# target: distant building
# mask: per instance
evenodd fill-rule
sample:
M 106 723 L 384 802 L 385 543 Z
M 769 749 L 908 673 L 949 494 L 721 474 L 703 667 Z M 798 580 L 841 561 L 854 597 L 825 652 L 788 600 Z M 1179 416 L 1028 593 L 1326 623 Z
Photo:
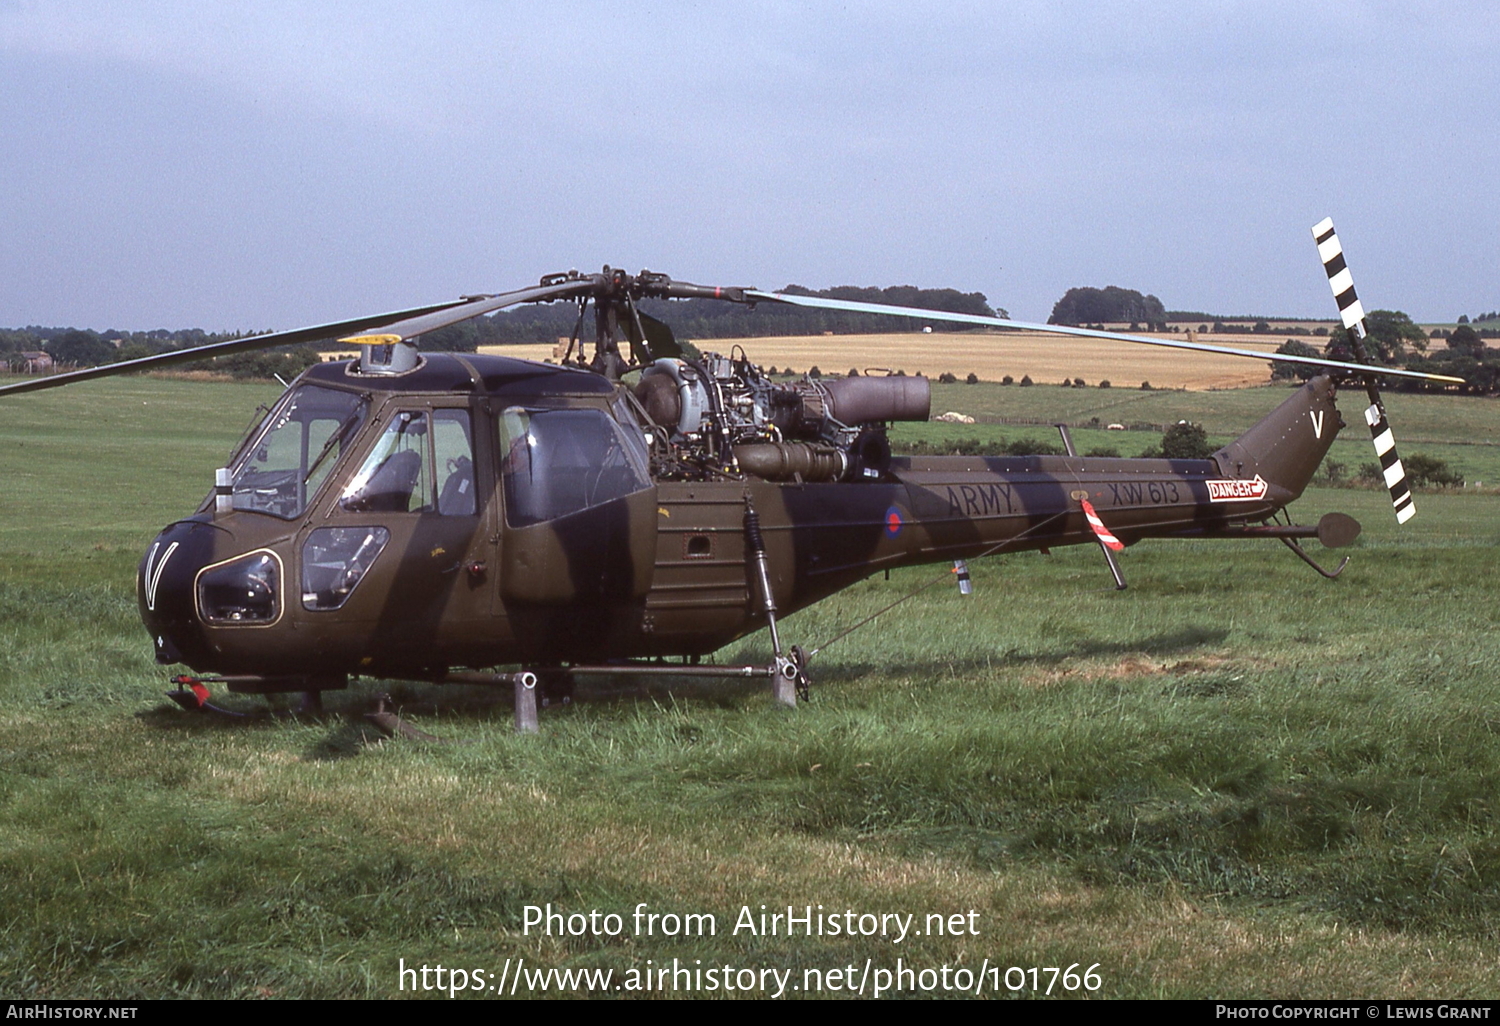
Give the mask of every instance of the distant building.
M 43 351 L 25 351 L 20 353 L 21 369 L 24 373 L 48 373 L 54 369 L 54 361 L 50 354 Z

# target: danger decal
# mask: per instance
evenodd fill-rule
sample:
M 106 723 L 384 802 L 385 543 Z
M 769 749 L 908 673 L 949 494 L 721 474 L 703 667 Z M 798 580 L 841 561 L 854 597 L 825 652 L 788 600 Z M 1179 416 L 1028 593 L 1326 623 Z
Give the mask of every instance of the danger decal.
M 1210 501 L 1219 502 L 1251 501 L 1264 499 L 1268 493 L 1269 486 L 1264 479 L 1257 475 L 1251 480 L 1206 480 Z

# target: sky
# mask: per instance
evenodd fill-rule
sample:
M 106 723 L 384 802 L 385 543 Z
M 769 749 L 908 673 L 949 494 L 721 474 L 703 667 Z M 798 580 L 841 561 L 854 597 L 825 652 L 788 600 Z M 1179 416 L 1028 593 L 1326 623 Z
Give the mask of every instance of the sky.
M 263 2 L 243 4 L 0 1 L 0 327 L 284 329 L 531 284 L 545 273 L 610 264 L 713 285 L 909 285 L 979 291 L 1019 320 L 1043 320 L 1068 287 L 1116 285 L 1158 295 L 1170 309 L 1309 317 L 1336 315 L 1309 228 L 1332 215 L 1366 308 L 1397 308 L 1430 322 L 1499 309 L 1500 5 L 1482 2 L 1132 2 L 754 3 Z

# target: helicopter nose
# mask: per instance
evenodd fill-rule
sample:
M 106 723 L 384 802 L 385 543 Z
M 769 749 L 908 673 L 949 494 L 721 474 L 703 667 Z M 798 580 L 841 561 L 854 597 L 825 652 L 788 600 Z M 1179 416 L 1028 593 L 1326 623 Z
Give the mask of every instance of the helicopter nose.
M 194 656 L 205 649 L 201 625 L 194 609 L 193 585 L 198 572 L 212 562 L 215 530 L 208 521 L 196 518 L 172 524 L 162 531 L 146 550 L 138 570 L 138 605 L 142 621 L 152 636 L 157 663 L 194 663 Z

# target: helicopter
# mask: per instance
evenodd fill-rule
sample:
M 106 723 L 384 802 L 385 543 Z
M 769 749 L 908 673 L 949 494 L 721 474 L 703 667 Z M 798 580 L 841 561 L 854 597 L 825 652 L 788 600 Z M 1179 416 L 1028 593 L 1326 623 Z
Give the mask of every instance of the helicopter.
M 649 271 L 552 274 L 525 288 L 204 346 L 2 386 L 1 395 L 330 337 L 359 347 L 359 358 L 315 364 L 298 377 L 237 447 L 198 510 L 161 530 L 139 563 L 136 598 L 159 664 L 186 666 L 170 696 L 187 709 L 214 711 L 209 684 L 240 694 L 304 693 L 310 703 L 360 677 L 512 687 L 518 731 L 538 729 L 538 694 L 566 697 L 576 677 L 601 674 L 764 679 L 783 705 L 807 696 L 809 652 L 783 643 L 777 620 L 882 571 L 919 564 L 950 564 L 963 590 L 969 561 L 997 553 L 1096 543 L 1119 589 L 1126 586 L 1115 552 L 1147 538 L 1276 538 L 1325 577 L 1337 577 L 1305 552 L 1304 538 L 1340 549 L 1361 533 L 1354 518 L 1330 512 L 1315 525 L 1292 524 L 1281 512 L 1304 491 L 1344 424 L 1335 401 L 1342 385 L 1363 384 L 1370 402 L 1366 415 L 1400 522 L 1415 513 L 1377 389 L 1384 376 L 1457 380 L 1371 364 L 1363 346 L 1363 315 L 1330 220 L 1313 229 L 1357 362 L 1287 356 L 1276 359 L 1316 366 L 1319 373 L 1239 438 L 1202 460 L 1078 456 L 1063 425 L 1064 456 L 893 456 L 886 432 L 890 423 L 928 420 L 931 401 L 926 377 L 874 376 L 777 382 L 741 352 L 689 354 L 665 323 L 640 309 L 643 299 L 713 299 L 740 304 L 779 303 L 1089 337 L 1267 359 L 1263 352 L 1009 319 L 690 283 Z M 571 301 L 579 311 L 566 354 L 558 365 L 480 354 L 421 352 L 414 343 L 424 333 L 517 304 Z M 772 656 L 763 664 L 717 665 L 704 658 L 760 628 L 768 628 Z M 389 732 L 414 733 L 383 708 L 371 718 Z M 580 344 L 592 312 L 594 354 Z

